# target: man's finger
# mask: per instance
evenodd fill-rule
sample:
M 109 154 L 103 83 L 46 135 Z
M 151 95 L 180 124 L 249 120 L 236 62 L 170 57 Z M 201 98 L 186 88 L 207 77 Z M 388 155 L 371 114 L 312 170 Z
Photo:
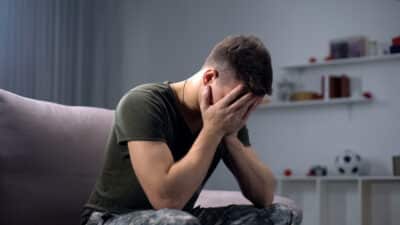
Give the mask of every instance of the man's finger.
M 247 103 L 251 102 L 251 101 L 253 98 L 253 94 L 251 93 L 247 93 L 247 94 L 243 96 L 236 101 L 231 105 L 228 107 L 232 110 L 235 111 L 239 109 L 245 105 Z
M 211 91 L 210 86 L 207 85 L 202 92 L 201 100 L 200 105 L 202 110 L 204 110 L 208 108 L 210 106 L 211 102 Z
M 260 103 L 260 100 L 256 100 L 248 109 L 244 116 L 243 115 L 243 120 L 247 121 L 247 120 L 249 116 L 257 107 Z
M 225 107 L 229 105 L 242 94 L 243 94 L 244 89 L 244 85 L 240 84 L 239 85 L 235 87 L 235 88 L 219 101 L 219 105 L 220 104 Z
M 252 98 L 254 99 L 252 99 L 244 104 L 238 111 L 235 112 L 238 113 L 238 117 L 239 115 L 241 119 L 243 119 L 252 106 L 252 105 L 256 104 L 257 100 L 257 99 Z

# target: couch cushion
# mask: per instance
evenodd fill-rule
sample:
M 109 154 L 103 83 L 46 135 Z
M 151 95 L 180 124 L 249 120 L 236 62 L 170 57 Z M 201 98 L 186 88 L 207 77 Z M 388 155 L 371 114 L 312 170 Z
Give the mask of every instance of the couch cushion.
M 208 190 L 204 189 L 200 194 L 195 206 L 208 207 L 219 207 L 228 205 L 233 204 L 239 204 L 237 205 L 243 204 L 247 205 L 248 204 L 253 204 L 243 196 L 241 192 L 237 191 L 212 190 Z M 297 208 L 297 207 L 293 200 L 280 196 L 274 195 L 273 203 L 277 203 L 284 204 L 292 208 Z
M 85 202 L 92 188 L 97 174 L 100 170 L 105 145 L 112 125 L 114 114 L 112 110 L 91 107 L 69 106 L 26 98 L 4 90 L 0 89 L 0 208 L 0 224 L 55 224 L 54 219 L 60 219 L 55 223 L 59 225 L 66 224 L 77 224 L 81 207 Z

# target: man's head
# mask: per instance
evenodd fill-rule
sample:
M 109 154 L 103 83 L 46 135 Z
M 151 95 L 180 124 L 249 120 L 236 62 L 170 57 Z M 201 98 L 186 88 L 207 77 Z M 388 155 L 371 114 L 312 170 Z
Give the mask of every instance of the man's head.
M 238 84 L 243 84 L 247 90 L 258 96 L 271 95 L 272 89 L 273 72 L 272 71 L 270 54 L 261 41 L 256 36 L 228 36 L 214 47 L 205 61 L 203 67 L 204 71 L 203 78 L 203 83 L 211 86 L 213 94 L 214 101 L 217 101 L 223 97 Z

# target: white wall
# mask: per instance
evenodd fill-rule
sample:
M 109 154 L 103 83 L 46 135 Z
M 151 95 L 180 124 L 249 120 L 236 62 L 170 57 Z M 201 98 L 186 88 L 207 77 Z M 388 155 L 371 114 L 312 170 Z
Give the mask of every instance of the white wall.
M 125 49 L 123 67 L 123 86 L 125 91 L 141 82 L 158 82 L 166 80 L 176 81 L 187 77 L 198 70 L 207 54 L 214 44 L 229 34 L 254 34 L 260 37 L 271 51 L 276 81 L 282 72 L 279 67 L 285 65 L 306 62 L 309 56 L 324 57 L 328 52 L 328 41 L 333 38 L 361 34 L 380 41 L 389 41 L 392 36 L 400 35 L 400 2 L 393 0 L 346 0 L 324 1 L 317 0 L 243 1 L 238 0 L 200 1 L 174 0 L 170 1 L 141 0 L 143 1 L 125 1 Z M 345 106 L 334 106 L 307 108 L 264 110 L 256 111 L 250 119 L 249 124 L 251 141 L 262 159 L 266 163 L 279 175 L 285 167 L 290 167 L 299 175 L 304 175 L 312 164 L 326 164 L 332 169 L 333 157 L 345 148 L 350 147 L 362 154 L 371 164 L 370 173 L 376 175 L 387 175 L 391 173 L 391 156 L 400 153 L 400 88 L 400 61 L 387 62 L 349 66 L 342 68 L 333 68 L 330 72 L 346 72 L 350 75 L 362 76 L 365 88 L 372 91 L 376 97 L 375 103 L 368 105 L 357 105 L 350 109 Z M 214 188 L 237 189 L 233 179 L 221 165 L 207 186 Z M 314 71 L 315 76 L 327 71 Z

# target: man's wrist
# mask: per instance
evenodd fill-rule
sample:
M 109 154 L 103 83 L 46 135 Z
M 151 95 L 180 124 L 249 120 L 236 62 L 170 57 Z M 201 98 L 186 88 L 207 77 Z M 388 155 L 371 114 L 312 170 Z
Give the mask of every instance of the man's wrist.
M 225 134 L 224 139 L 229 140 L 237 138 L 237 133 L 232 133 L 227 135 L 226 136 Z
M 231 144 L 237 144 L 239 140 L 240 143 L 238 136 L 237 138 L 237 133 L 232 133 L 234 134 L 230 134 L 223 137 L 223 139 L 225 142 L 225 144 L 229 146 Z
M 213 128 L 214 127 L 210 127 L 204 126 L 202 130 L 204 131 L 202 132 L 204 132 L 215 137 L 222 139 L 224 136 L 223 132 L 221 130 Z

